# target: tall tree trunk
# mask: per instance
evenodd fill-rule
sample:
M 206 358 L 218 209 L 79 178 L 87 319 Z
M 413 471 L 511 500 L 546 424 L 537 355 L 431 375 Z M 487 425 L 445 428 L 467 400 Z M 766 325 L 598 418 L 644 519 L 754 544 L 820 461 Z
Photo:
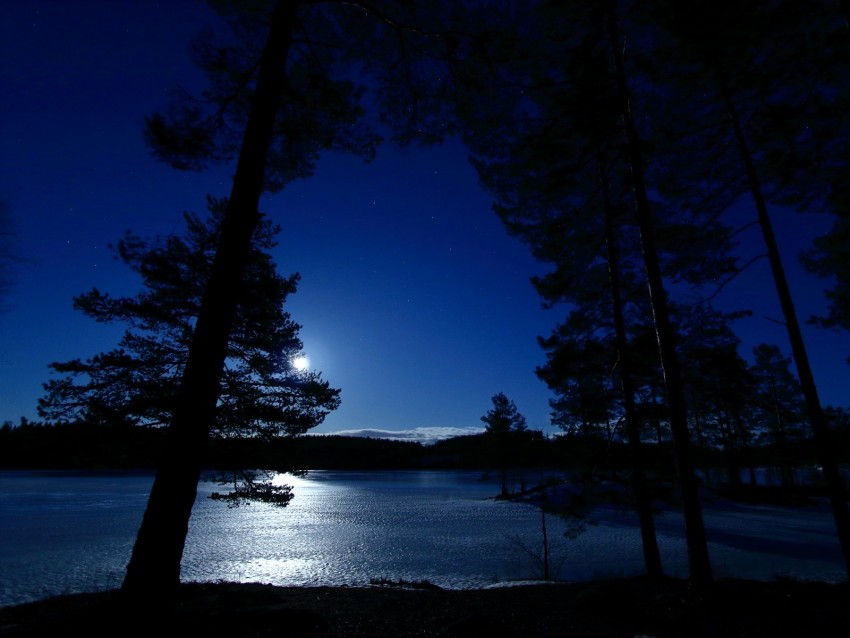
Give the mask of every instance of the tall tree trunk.
M 215 415 L 225 357 L 243 275 L 249 254 L 251 238 L 259 220 L 258 206 L 265 176 L 265 164 L 273 132 L 295 17 L 296 3 L 281 0 L 275 5 L 267 43 L 263 53 L 254 97 L 245 132 L 213 266 L 196 324 L 177 403 L 170 423 L 148 503 L 121 589 L 138 600 L 168 602 L 179 584 L 180 565 L 201 469 L 202 457 Z
M 605 204 L 605 227 L 609 280 L 611 288 L 612 304 L 619 364 L 621 386 L 624 396 L 625 419 L 630 453 L 637 514 L 639 519 L 644 559 L 647 573 L 651 578 L 661 577 L 663 573 L 652 513 L 651 501 L 646 479 L 645 465 L 641 448 L 639 421 L 634 397 L 635 393 L 620 290 L 619 253 L 614 230 L 612 207 L 609 198 L 607 180 L 600 170 Z
M 546 523 L 545 504 L 541 502 L 541 518 L 543 542 L 543 576 L 544 580 L 549 581 L 551 577 L 550 567 L 548 535 Z
M 834 456 L 827 423 L 819 398 L 787 281 L 756 169 L 731 93 L 725 84 L 721 84 L 727 111 L 746 172 L 749 189 L 754 200 L 770 263 L 803 393 L 819 459 L 826 482 L 847 572 L 850 577 L 850 513 L 847 502 L 847 493 Z
M 701 588 L 709 586 L 713 580 L 689 434 L 684 390 L 668 312 L 666 296 L 657 256 L 652 219 L 643 172 L 643 162 L 639 138 L 633 121 L 618 28 L 615 3 L 611 0 L 607 6 L 607 12 L 610 42 L 616 70 L 621 113 L 625 130 L 632 174 L 636 213 L 649 287 L 649 291 L 669 407 L 671 429 L 679 476 L 688 548 L 689 576 L 692 587 Z

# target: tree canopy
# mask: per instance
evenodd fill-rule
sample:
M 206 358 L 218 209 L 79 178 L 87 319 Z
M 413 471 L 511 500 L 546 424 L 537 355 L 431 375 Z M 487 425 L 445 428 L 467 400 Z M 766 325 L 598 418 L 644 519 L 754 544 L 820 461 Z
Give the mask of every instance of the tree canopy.
M 45 384 L 46 396 L 40 401 L 39 414 L 49 421 L 83 421 L 93 423 L 154 426 L 166 425 L 173 410 L 194 327 L 211 266 L 226 201 L 209 197 L 207 218 L 185 212 L 186 234 L 146 240 L 128 231 L 114 248 L 117 257 L 142 278 L 142 290 L 133 297 L 115 297 L 96 289 L 75 298 L 74 307 L 100 323 L 123 323 L 128 327 L 116 349 L 87 358 L 54 363 L 49 366 L 62 376 Z M 280 277 L 268 251 L 274 246 L 278 228 L 264 219 L 256 230 L 231 336 L 212 435 L 219 438 L 240 437 L 273 437 L 300 434 L 317 425 L 339 405 L 339 390 L 333 389 L 316 371 L 297 371 L 292 363 L 303 349 L 298 334 L 300 328 L 283 308 L 287 297 L 295 292 L 299 276 Z
M 199 96 L 179 92 L 163 112 L 147 118 L 147 139 L 157 156 L 181 170 L 239 159 L 171 420 L 168 456 L 160 467 L 125 584 L 153 591 L 179 578 L 179 562 L 200 467 L 197 452 L 217 419 L 218 389 L 224 386 L 244 276 L 251 267 L 250 241 L 257 226 L 260 195 L 310 174 L 321 151 L 350 151 L 368 160 L 380 139 L 374 124 L 385 124 L 397 142 L 437 141 L 450 131 L 462 131 L 484 185 L 496 196 L 496 209 L 508 227 L 556 270 L 536 283 L 547 303 L 571 302 L 595 320 L 581 340 L 568 330 L 581 322 L 564 322 L 564 334 L 542 344 L 554 354 L 562 346 L 588 361 L 579 367 L 566 355 L 562 374 L 594 404 L 572 401 L 583 419 L 606 419 L 616 408 L 605 368 L 630 361 L 631 342 L 643 339 L 644 325 L 652 325 L 666 393 L 666 416 L 673 438 L 686 521 L 691 577 L 699 585 L 712 579 L 691 448 L 690 413 L 681 359 L 690 344 L 697 353 L 702 344 L 679 342 L 684 326 L 669 295 L 681 284 L 702 284 L 727 274 L 733 265 L 728 252 L 734 232 L 719 221 L 731 204 L 749 191 L 757 201 L 760 221 L 767 227 L 766 201 L 808 208 L 824 200 L 821 186 L 841 184 L 847 165 L 844 144 L 825 134 L 833 115 L 844 132 L 848 119 L 830 110 L 844 105 L 846 73 L 838 55 L 812 54 L 823 47 L 796 46 L 829 24 L 827 42 L 836 49 L 834 3 L 812 0 L 814 21 L 796 21 L 796 2 L 773 0 L 747 4 L 739 21 L 736 3 L 678 5 L 668 2 L 574 2 L 414 3 L 380 1 L 216 3 L 230 30 L 201 38 L 196 45 L 197 60 L 210 82 Z M 483 420 L 492 433 L 526 428 L 513 403 L 500 393 Z M 735 391 L 718 382 L 698 398 L 722 406 L 725 442 L 733 442 L 729 424 L 741 415 Z M 807 83 L 812 62 L 825 62 L 825 82 Z M 377 114 L 369 121 L 364 103 L 366 89 L 375 88 Z M 741 372 L 732 347 L 723 347 L 723 366 Z M 791 337 L 799 369 L 806 357 Z M 640 385 L 622 381 L 626 398 Z M 649 297 L 638 301 L 638 290 L 649 287 Z M 729 342 L 720 329 L 716 343 Z
M 520 414 L 514 402 L 508 398 L 505 394 L 500 392 L 492 397 L 493 408 L 488 411 L 485 415 L 481 417 L 481 421 L 485 423 L 485 431 L 496 434 L 511 432 L 525 431 L 527 428 L 526 420 L 524 416 Z

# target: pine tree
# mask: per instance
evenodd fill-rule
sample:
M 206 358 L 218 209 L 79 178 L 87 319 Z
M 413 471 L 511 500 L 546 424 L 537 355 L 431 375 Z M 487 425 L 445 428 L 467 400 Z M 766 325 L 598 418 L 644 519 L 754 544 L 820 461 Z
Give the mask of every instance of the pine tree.
M 753 399 L 755 411 L 754 416 L 762 430 L 762 439 L 776 451 L 775 461 L 779 468 L 783 486 L 790 487 L 794 485 L 794 444 L 802 440 L 803 426 L 805 419 L 805 403 L 799 382 L 790 370 L 791 358 L 784 355 L 777 346 L 769 344 L 758 344 L 753 350 L 754 362 L 749 369 L 755 380 Z
M 39 415 L 49 421 L 84 421 L 90 423 L 155 427 L 166 425 L 174 409 L 196 319 L 210 272 L 226 201 L 209 198 L 210 217 L 203 219 L 195 214 L 185 213 L 186 236 L 173 235 L 151 241 L 128 232 L 115 248 L 117 257 L 142 278 L 142 292 L 132 297 L 113 297 L 96 289 L 75 298 L 74 307 L 100 323 L 123 323 L 128 327 L 116 349 L 85 359 L 54 363 L 49 366 L 63 377 L 45 383 L 46 396 L 39 401 Z M 300 434 L 321 423 L 325 416 L 339 405 L 338 393 L 315 372 L 296 371 L 292 364 L 303 348 L 298 336 L 299 327 L 284 310 L 285 299 L 296 290 L 298 275 L 282 278 L 277 272 L 269 253 L 279 229 L 263 219 L 255 231 L 244 284 L 239 299 L 211 435 L 216 438 L 255 437 L 270 438 Z
M 481 179 L 497 196 L 496 208 L 510 230 L 528 242 L 537 256 L 557 266 L 549 280 L 552 290 L 561 285 L 561 300 L 572 302 L 576 287 L 595 279 L 595 272 L 609 267 L 609 279 L 621 285 L 638 262 L 643 266 L 654 320 L 686 516 L 693 583 L 702 585 L 712 580 L 689 439 L 687 411 L 663 276 L 675 277 L 669 257 L 697 275 L 701 269 L 690 246 L 699 247 L 701 237 L 710 236 L 708 216 L 689 233 L 678 233 L 678 252 L 665 254 L 664 235 L 676 226 L 651 202 L 645 167 L 649 163 L 635 111 L 636 105 L 629 82 L 635 74 L 625 63 L 619 22 L 633 3 L 540 3 L 537 22 L 520 28 L 526 48 L 505 38 L 507 51 L 500 51 L 503 73 L 492 83 L 501 87 L 470 107 L 470 144 Z M 617 340 L 621 361 L 630 361 L 621 330 Z M 719 261 L 713 258 L 702 269 L 703 278 Z M 646 53 L 632 44 L 628 52 Z M 711 255 L 707 244 L 700 255 Z M 636 215 L 624 214 L 630 206 Z
M 668 76 L 678 78 L 667 88 L 676 92 L 676 98 L 669 101 L 679 108 L 679 121 L 689 121 L 699 133 L 692 137 L 691 146 L 710 149 L 728 165 L 738 165 L 737 171 L 723 173 L 717 184 L 730 204 L 746 193 L 754 205 L 807 408 L 808 416 L 826 482 L 847 571 L 850 575 L 850 512 L 846 499 L 846 489 L 835 458 L 827 421 L 821 404 L 773 226 L 770 204 L 793 205 L 806 212 L 827 205 L 826 197 L 850 177 L 846 143 L 850 125 L 847 106 L 847 50 L 846 23 L 840 19 L 835 2 L 789 0 L 747 3 L 727 2 L 654 2 L 654 17 L 676 60 Z
M 718 446 L 723 450 L 730 482 L 736 485 L 740 483 L 741 464 L 751 459 L 746 455 L 753 441 L 749 404 L 754 382 L 746 363 L 738 352 L 740 341 L 730 327 L 731 322 L 750 313 L 744 312 L 725 314 L 703 307 L 695 309 L 679 306 L 675 308 L 683 357 L 689 362 L 684 376 L 689 402 L 691 422 L 698 444 L 707 448 Z M 754 472 L 751 467 L 751 480 Z
M 270 7 L 268 3 L 215 2 L 216 7 L 232 28 L 222 42 L 212 38 L 198 45 L 198 61 L 210 80 L 207 90 L 197 97 L 181 91 L 165 112 L 148 118 L 147 138 L 156 155 L 178 169 L 196 169 L 212 162 L 237 162 L 212 268 L 203 297 L 159 466 L 122 589 L 136 598 L 167 603 L 179 584 L 180 563 L 201 468 L 200 457 L 214 418 L 227 347 L 250 250 L 251 237 L 259 221 L 259 200 L 265 190 L 278 190 L 294 179 L 310 175 L 321 152 L 338 149 L 370 159 L 380 138 L 364 122 L 361 101 L 365 88 L 350 79 L 365 69 L 382 87 L 401 78 L 386 94 L 404 93 L 405 78 L 417 78 L 424 72 L 414 64 L 446 43 L 422 23 L 441 13 L 431 6 L 420 15 L 414 3 L 397 3 L 381 6 L 351 2 L 318 3 L 276 0 Z M 441 136 L 443 130 L 420 118 L 416 109 L 404 112 L 387 99 L 386 121 L 391 121 L 399 139 L 408 131 L 423 131 L 425 142 Z
M 245 126 L 231 192 L 224 215 L 211 272 L 205 288 L 178 394 L 151 492 L 122 587 L 123 591 L 142 604 L 166 604 L 171 601 L 180 579 L 180 565 L 201 469 L 202 455 L 214 420 L 229 339 L 236 313 L 243 277 L 249 260 L 251 241 L 259 219 L 259 200 L 265 181 L 267 157 L 270 148 L 295 20 L 295 3 L 280 1 L 275 4 L 267 39 L 261 57 L 254 95 L 250 100 L 250 112 Z M 206 147 L 207 140 L 187 123 L 186 131 L 193 144 L 186 156 L 196 158 L 200 147 Z
M 501 434 L 512 432 L 521 432 L 527 430 L 527 425 L 525 417 L 520 414 L 514 402 L 507 397 L 504 393 L 498 393 L 492 397 L 493 408 L 488 411 L 485 415 L 481 417 L 481 421 L 485 423 L 485 429 L 488 433 Z
M 505 497 L 510 494 L 510 490 L 508 478 L 508 468 L 515 465 L 517 449 L 515 444 L 518 440 L 516 435 L 527 432 L 527 425 L 525 417 L 520 414 L 514 402 L 503 393 L 498 393 L 491 398 L 493 406 L 481 419 L 485 426 L 485 440 L 490 444 L 491 454 L 500 467 L 500 482 L 501 496 Z
M 813 240 L 813 248 L 802 254 L 802 262 L 808 271 L 820 277 L 833 279 L 835 285 L 825 293 L 828 303 L 826 316 L 812 318 L 811 322 L 821 327 L 831 329 L 850 330 L 850 210 L 845 203 L 842 208 L 837 196 L 834 203 L 837 213 L 833 226 L 828 233 Z

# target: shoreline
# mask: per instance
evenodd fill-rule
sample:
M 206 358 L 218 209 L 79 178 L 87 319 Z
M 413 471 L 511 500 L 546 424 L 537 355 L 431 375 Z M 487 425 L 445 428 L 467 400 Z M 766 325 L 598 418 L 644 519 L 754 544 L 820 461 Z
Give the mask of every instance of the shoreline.
M 0 609 L 0 636 L 82 635 L 88 637 L 141 634 L 156 631 L 183 632 L 208 638 L 250 636 L 352 637 L 403 636 L 514 636 L 524 638 L 551 636 L 784 636 L 801 635 L 850 636 L 850 618 L 846 612 L 850 585 L 782 580 L 772 581 L 722 580 L 703 592 L 692 591 L 683 580 L 638 577 L 576 583 L 540 583 L 472 590 L 448 590 L 418 585 L 404 587 L 394 583 L 364 587 L 282 587 L 262 584 L 188 583 L 180 586 L 176 608 L 166 613 L 129 617 L 122 610 L 119 591 L 61 596 Z

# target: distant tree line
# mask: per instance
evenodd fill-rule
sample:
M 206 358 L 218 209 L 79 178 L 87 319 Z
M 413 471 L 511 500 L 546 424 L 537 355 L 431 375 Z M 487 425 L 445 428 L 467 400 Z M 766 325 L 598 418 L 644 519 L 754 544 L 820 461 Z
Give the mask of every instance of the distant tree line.
M 533 429 L 496 437 L 491 433 L 455 437 L 426 444 L 418 442 L 331 435 L 289 437 L 270 441 L 248 438 L 213 441 L 207 451 L 204 466 L 211 471 L 235 466 L 283 471 L 321 469 L 383 470 L 396 469 L 467 469 L 506 475 L 509 495 L 536 487 L 537 470 L 564 471 L 583 481 L 626 480 L 630 471 L 628 444 L 619 435 L 610 438 L 602 432 L 572 433 L 549 438 Z M 17 424 L 6 421 L 0 428 L 0 469 L 154 469 L 164 436 L 163 428 L 116 427 L 102 424 L 71 423 L 51 425 L 23 420 Z M 778 482 L 783 475 L 786 450 L 765 439 L 751 448 L 742 467 L 769 471 Z M 714 488 L 728 488 L 726 449 L 710 444 L 697 448 L 696 463 Z M 671 462 L 671 442 L 644 443 L 647 468 L 657 483 L 671 483 L 676 480 Z M 850 414 L 843 410 L 830 411 L 839 458 L 850 463 Z M 795 441 L 792 468 L 818 478 L 810 472 L 818 460 L 810 437 Z M 506 441 L 513 453 L 507 459 L 503 452 Z
M 330 435 L 279 438 L 271 441 L 257 438 L 218 439 L 210 442 L 203 464 L 209 471 L 237 467 L 275 470 L 346 469 L 497 469 L 495 450 L 487 435 L 457 437 L 425 445 L 419 442 Z M 0 469 L 142 469 L 155 468 L 165 433 L 162 428 L 119 427 L 78 422 L 53 425 L 23 420 L 19 424 L 5 423 L 0 427 Z M 512 465 L 558 467 L 561 454 L 538 432 L 529 431 L 515 438 Z
M 794 487 L 794 468 L 806 463 L 800 452 L 811 443 L 811 433 L 807 425 L 806 408 L 799 382 L 791 370 L 791 358 L 783 354 L 776 345 L 760 344 L 753 348 L 753 363 L 748 363 L 738 352 L 739 341 L 723 322 L 684 326 L 682 351 L 688 364 L 683 373 L 685 392 L 689 402 L 688 424 L 697 453 L 712 451 L 726 473 L 725 480 L 733 485 L 753 481 L 754 468 L 767 465 L 778 470 L 783 487 Z M 551 401 L 553 422 L 566 432 L 619 440 L 628 439 L 624 399 L 621 389 L 611 371 L 618 364 L 616 351 L 606 348 L 604 340 L 585 335 L 582 341 L 552 338 L 543 341 L 548 351 L 548 363 L 537 371 L 557 396 Z M 651 334 L 633 344 L 634 395 L 633 406 L 640 420 L 641 441 L 669 442 L 672 438 L 662 372 L 651 361 Z M 849 425 L 847 409 L 827 407 L 825 411 L 830 427 L 836 437 Z

